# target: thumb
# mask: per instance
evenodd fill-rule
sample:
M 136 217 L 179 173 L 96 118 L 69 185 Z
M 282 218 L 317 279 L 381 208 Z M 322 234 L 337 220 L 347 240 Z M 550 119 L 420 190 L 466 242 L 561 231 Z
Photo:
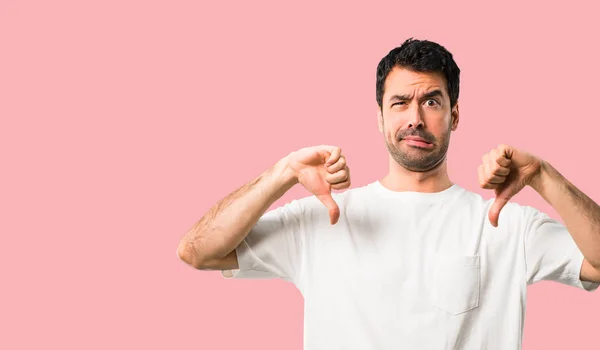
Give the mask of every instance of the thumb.
M 329 193 L 325 194 L 317 195 L 317 197 L 328 209 L 329 210 L 330 222 L 332 225 L 336 223 L 337 223 L 338 220 L 340 215 L 340 211 L 338 206 L 331 195 L 331 193 Z
M 508 203 L 509 199 L 504 197 L 496 197 L 496 198 L 489 211 L 488 216 L 491 223 L 494 227 L 498 227 L 499 216 L 501 211 L 504 206 Z

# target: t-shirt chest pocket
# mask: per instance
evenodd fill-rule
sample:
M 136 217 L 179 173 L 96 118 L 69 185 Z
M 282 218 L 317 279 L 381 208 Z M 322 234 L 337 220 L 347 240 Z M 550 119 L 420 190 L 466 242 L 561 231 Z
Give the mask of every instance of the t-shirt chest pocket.
M 480 284 L 480 260 L 478 255 L 470 256 L 459 255 L 457 256 L 447 256 L 439 258 L 434 265 L 432 280 L 431 303 L 438 308 L 447 312 L 453 315 L 457 315 L 471 310 L 479 306 Z

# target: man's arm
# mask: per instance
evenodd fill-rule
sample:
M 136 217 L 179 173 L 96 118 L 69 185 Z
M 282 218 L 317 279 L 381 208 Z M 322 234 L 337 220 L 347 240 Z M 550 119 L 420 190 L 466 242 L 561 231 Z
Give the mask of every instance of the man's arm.
M 544 198 L 557 212 L 563 220 L 569 232 L 585 257 L 581 270 L 581 280 L 600 283 L 600 206 L 577 188 L 548 163 L 542 160 L 539 175 L 532 179 L 530 186 Z
M 235 249 L 243 240 L 260 218 L 270 206 L 299 181 L 288 165 L 287 157 L 280 160 L 272 167 L 251 181 L 231 193 L 216 204 L 190 229 L 180 242 L 177 253 L 181 260 L 197 269 L 219 270 L 238 269 Z
M 299 149 L 280 160 L 272 167 L 253 180 L 230 194 L 215 205 L 191 228 L 180 242 L 177 253 L 181 260 L 198 269 L 209 270 L 227 270 L 239 268 L 236 250 L 272 204 L 295 185 L 299 183 L 318 198 L 329 211 L 331 225 L 335 224 L 339 218 L 340 211 L 331 194 L 332 189 L 340 190 L 350 187 L 350 178 L 349 169 L 339 147 L 323 145 Z

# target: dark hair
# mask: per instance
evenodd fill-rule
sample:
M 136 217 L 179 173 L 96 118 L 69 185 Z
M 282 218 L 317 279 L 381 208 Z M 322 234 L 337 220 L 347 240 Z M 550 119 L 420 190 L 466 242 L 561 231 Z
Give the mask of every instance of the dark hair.
M 385 80 L 392 69 L 398 66 L 419 72 L 442 72 L 446 79 L 447 86 L 451 107 L 454 107 L 458 99 L 459 93 L 459 80 L 460 70 L 455 62 L 451 53 L 441 45 L 427 40 L 417 40 L 409 37 L 402 45 L 391 50 L 379 63 L 377 67 L 376 82 L 376 99 L 380 109 L 382 106 Z

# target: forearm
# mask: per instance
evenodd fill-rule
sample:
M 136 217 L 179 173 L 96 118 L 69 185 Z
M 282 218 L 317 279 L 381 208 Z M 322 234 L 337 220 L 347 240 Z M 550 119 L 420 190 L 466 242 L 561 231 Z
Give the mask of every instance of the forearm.
M 287 165 L 287 158 L 283 158 L 272 167 L 264 172 L 259 176 L 231 193 L 216 204 L 191 228 L 180 242 L 178 249 L 178 253 L 181 259 L 187 263 L 197 268 L 202 267 L 207 261 L 222 259 L 234 250 L 246 236 L 252 228 L 271 205 L 297 183 L 297 179 Z
M 579 248 L 588 262 L 597 269 L 600 269 L 600 206 L 577 188 L 548 163 L 542 162 L 541 173 L 530 186 L 535 190 L 554 208 L 563 220 L 568 230 Z

